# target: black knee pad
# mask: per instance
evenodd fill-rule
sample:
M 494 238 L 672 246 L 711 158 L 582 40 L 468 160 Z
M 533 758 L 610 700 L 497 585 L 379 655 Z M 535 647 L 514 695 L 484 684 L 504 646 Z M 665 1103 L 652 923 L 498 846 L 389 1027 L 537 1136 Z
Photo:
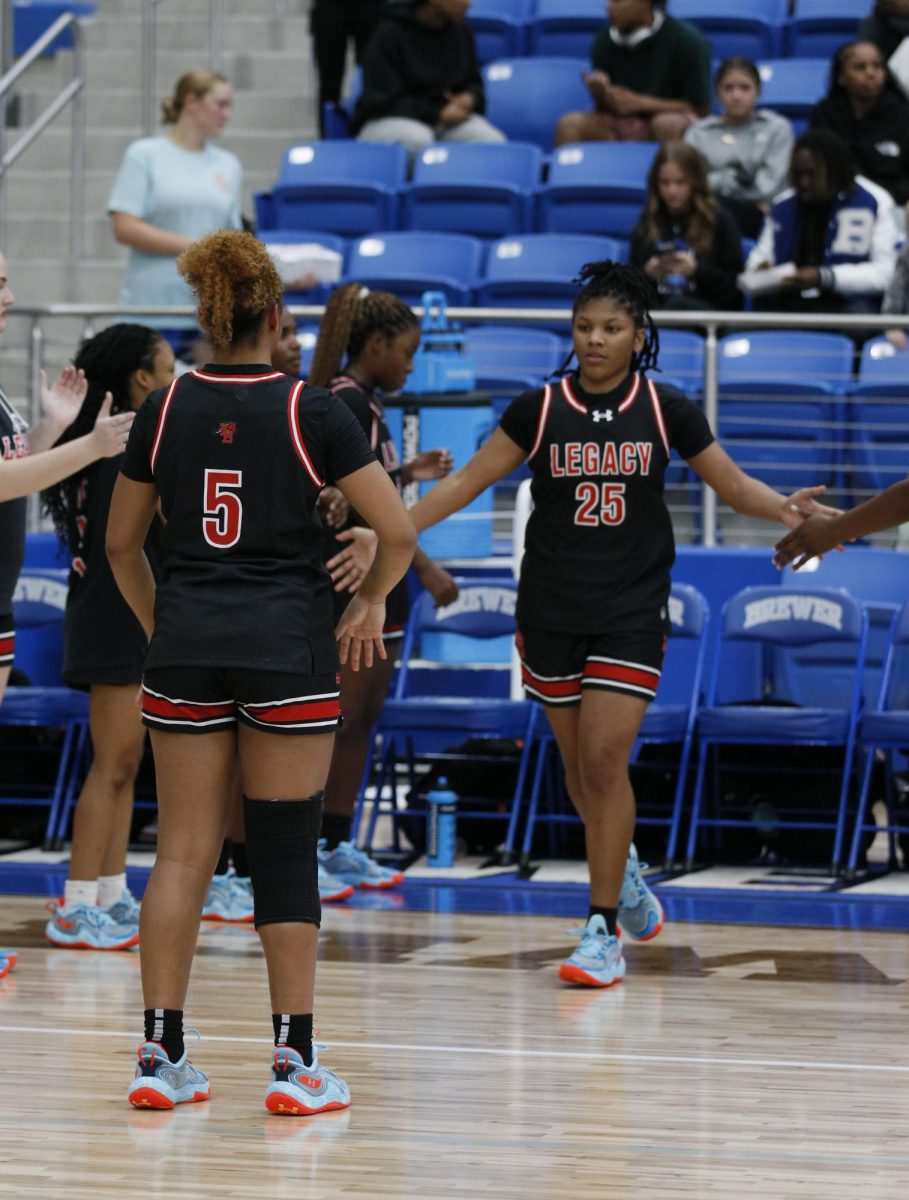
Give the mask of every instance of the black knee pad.
M 271 801 L 244 799 L 246 850 L 254 896 L 254 918 L 256 927 L 276 923 L 309 923 L 320 926 L 321 906 L 319 897 L 317 849 L 321 826 L 324 792 L 320 791 L 308 799 Z

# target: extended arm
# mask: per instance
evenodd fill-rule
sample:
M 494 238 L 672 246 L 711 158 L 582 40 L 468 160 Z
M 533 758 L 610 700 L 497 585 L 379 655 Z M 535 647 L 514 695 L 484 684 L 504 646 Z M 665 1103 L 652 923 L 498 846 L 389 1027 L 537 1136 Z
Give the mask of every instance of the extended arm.
M 417 532 L 421 532 L 466 506 L 484 490 L 516 469 L 526 458 L 525 452 L 500 429 L 496 429 L 487 441 L 464 466 L 446 477 L 429 492 L 409 511 Z
M 893 527 L 909 520 L 909 480 L 903 480 L 849 511 L 830 519 L 821 516 L 811 517 L 789 533 L 777 544 L 774 560 L 777 566 L 783 567 L 797 558 L 795 570 L 812 558 L 820 555 L 847 541 Z
M 753 517 L 781 522 L 791 527 L 801 522 L 805 516 L 815 513 L 834 515 L 837 511 L 817 504 L 813 497 L 825 490 L 822 486 L 801 489 L 789 497 L 785 497 L 764 483 L 742 471 L 718 443 L 714 442 L 702 452 L 688 460 L 691 467 L 718 495 L 727 504 L 737 512 Z

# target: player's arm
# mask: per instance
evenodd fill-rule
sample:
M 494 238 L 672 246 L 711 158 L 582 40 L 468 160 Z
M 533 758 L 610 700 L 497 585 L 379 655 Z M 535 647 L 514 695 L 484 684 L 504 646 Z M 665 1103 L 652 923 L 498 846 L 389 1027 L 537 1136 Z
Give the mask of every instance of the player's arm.
M 902 480 L 847 512 L 828 520 L 819 517 L 811 518 L 782 538 L 775 548 L 774 561 L 779 568 L 799 559 L 795 564 L 796 570 L 811 558 L 820 555 L 847 541 L 890 528 L 909 520 L 909 480 Z
M 146 634 L 150 639 L 154 626 L 155 581 L 143 547 L 157 507 L 158 495 L 155 484 L 139 482 L 120 474 L 114 489 L 109 516 L 106 537 L 106 550 L 113 574 L 120 591 L 142 626 Z
M 716 441 L 688 461 L 690 466 L 734 511 L 753 517 L 782 522 L 792 527 L 811 514 L 837 515 L 838 511 L 818 504 L 813 497 L 825 490 L 823 486 L 803 488 L 786 498 L 766 484 L 742 471 Z
M 421 532 L 466 506 L 487 488 L 513 471 L 525 461 L 526 452 L 498 427 L 464 466 L 448 475 L 411 508 L 410 514 L 417 532 Z

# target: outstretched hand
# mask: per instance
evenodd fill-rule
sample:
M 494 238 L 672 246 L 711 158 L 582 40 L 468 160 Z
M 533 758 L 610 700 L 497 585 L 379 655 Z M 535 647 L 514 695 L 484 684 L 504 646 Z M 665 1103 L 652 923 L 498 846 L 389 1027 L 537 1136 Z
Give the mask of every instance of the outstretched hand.
M 375 655 L 384 660 L 387 656 L 382 638 L 382 632 L 385 621 L 385 602 L 370 602 L 357 594 L 351 601 L 335 629 L 341 666 L 349 664 L 352 670 L 359 671 L 361 664 L 367 668 L 372 666 Z
M 378 540 L 374 531 L 367 527 L 355 526 L 336 535 L 336 541 L 350 543 L 325 563 L 331 577 L 335 592 L 348 591 L 354 594 L 372 564 L 375 556 Z
M 451 470 L 453 466 L 453 458 L 449 451 L 443 448 L 424 451 L 417 455 L 404 466 L 403 473 L 405 477 L 404 482 L 427 482 L 444 478 Z
M 829 519 L 821 514 L 805 518 L 797 527 L 790 530 L 775 546 L 774 563 L 780 569 L 792 563 L 796 571 L 813 558 L 820 557 L 826 552 L 838 546 L 838 540 L 835 533 L 831 533 Z
M 126 446 L 130 430 L 136 415 L 131 411 L 110 416 L 110 411 L 113 399 L 112 394 L 107 392 L 100 408 L 92 433 L 98 458 L 112 457 L 122 453 Z
M 842 515 L 842 510 L 817 503 L 814 497 L 826 491 L 824 484 L 800 489 L 787 498 L 783 506 L 782 521 L 791 529 L 795 529 L 810 516 L 818 515 L 830 518 Z
M 61 432 L 69 426 L 78 416 L 88 390 L 88 384 L 84 371 L 69 365 L 62 370 L 53 386 L 48 386 L 45 370 L 40 370 L 40 393 L 42 414 Z

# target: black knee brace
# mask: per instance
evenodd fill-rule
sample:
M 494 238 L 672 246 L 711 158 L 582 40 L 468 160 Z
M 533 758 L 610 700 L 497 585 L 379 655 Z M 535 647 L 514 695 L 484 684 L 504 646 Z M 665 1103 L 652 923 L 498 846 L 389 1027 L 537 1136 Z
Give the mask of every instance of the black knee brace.
M 254 800 L 244 797 L 246 849 L 254 895 L 254 918 L 256 927 L 276 923 L 309 923 L 320 926 L 321 906 L 319 898 L 317 848 L 321 825 L 324 791 L 302 800 Z

